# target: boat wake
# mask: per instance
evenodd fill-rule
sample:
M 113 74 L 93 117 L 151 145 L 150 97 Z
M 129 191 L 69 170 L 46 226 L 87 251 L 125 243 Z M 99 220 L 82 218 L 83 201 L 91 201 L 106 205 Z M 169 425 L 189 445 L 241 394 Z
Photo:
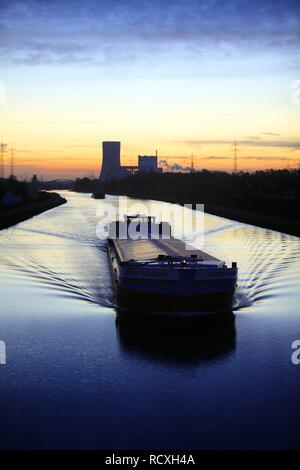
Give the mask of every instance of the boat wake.
M 1 248 L 0 257 L 1 269 L 7 275 L 14 276 L 20 282 L 32 283 L 53 295 L 66 297 L 114 308 L 111 278 L 106 249 L 106 241 L 96 238 L 96 208 L 102 202 L 92 200 L 89 196 L 67 193 L 68 203 L 58 208 L 53 209 L 1 232 L 0 237 Z M 299 238 L 277 232 L 244 224 L 205 214 L 205 233 L 203 250 L 227 262 L 236 261 L 239 269 L 238 284 L 235 297 L 234 307 L 235 311 L 251 306 L 271 302 L 279 297 L 295 295 L 299 276 L 297 264 L 300 258 Z M 158 213 L 161 203 L 157 202 Z

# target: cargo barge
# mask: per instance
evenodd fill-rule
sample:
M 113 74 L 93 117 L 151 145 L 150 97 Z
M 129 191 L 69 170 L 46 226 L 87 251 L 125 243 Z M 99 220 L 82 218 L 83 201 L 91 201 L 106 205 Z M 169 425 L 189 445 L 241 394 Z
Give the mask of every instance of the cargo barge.
M 105 193 L 101 192 L 94 192 L 91 197 L 95 199 L 105 199 Z
M 119 309 L 131 311 L 171 314 L 189 316 L 216 313 L 231 312 L 237 280 L 237 265 L 233 262 L 230 268 L 222 261 L 200 250 L 194 249 L 182 241 L 174 238 L 171 234 L 171 226 L 165 222 L 156 223 L 154 217 L 133 215 L 124 217 L 124 221 L 117 221 L 110 224 L 108 239 L 108 250 L 115 290 L 116 303 Z M 130 237 L 130 232 L 135 233 L 139 232 L 141 237 L 135 240 Z

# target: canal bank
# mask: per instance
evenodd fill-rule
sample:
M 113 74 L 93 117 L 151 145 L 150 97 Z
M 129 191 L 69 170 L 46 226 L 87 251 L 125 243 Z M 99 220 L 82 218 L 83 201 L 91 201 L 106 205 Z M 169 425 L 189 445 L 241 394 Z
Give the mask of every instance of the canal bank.
M 197 204 L 202 205 L 203 203 L 205 212 L 210 214 L 259 227 L 273 230 L 291 235 L 300 236 L 300 222 L 295 218 L 287 218 L 276 216 L 263 212 L 256 212 L 214 203 L 207 203 L 199 201 L 197 202 L 180 198 L 158 197 L 153 196 L 150 194 L 146 196 L 142 196 L 136 193 L 127 193 L 126 196 L 137 199 L 159 201 L 173 204 L 186 205 L 190 205 L 195 209 Z M 117 195 L 124 195 L 122 194 L 114 194 Z
M 43 212 L 63 204 L 67 202 L 65 198 L 56 193 L 45 193 L 44 191 L 42 199 L 33 200 L 19 204 L 15 204 L 10 206 L 5 206 L 0 208 L 0 230 L 11 226 L 28 219 Z

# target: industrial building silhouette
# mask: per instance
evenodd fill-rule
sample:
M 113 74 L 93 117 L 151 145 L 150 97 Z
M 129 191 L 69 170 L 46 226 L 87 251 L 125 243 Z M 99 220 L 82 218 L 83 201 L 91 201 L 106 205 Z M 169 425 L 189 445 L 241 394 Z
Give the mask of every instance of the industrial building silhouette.
M 100 174 L 100 181 L 104 182 L 114 178 L 117 179 L 139 172 L 162 172 L 162 169 L 157 166 L 157 151 L 155 156 L 139 155 L 138 158 L 138 166 L 122 166 L 120 157 L 121 143 L 118 141 L 103 141 L 102 144 L 102 166 Z

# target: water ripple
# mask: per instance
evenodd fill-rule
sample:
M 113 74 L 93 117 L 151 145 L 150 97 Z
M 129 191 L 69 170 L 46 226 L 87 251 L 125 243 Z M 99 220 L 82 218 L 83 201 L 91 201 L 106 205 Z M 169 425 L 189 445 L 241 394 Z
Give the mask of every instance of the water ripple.
M 64 296 L 112 307 L 112 289 L 105 242 L 96 238 L 96 210 L 99 203 L 86 196 L 67 193 L 68 204 L 52 210 L 0 233 L 0 242 L 2 247 L 0 255 L 1 270 L 11 270 L 57 296 Z M 248 225 L 205 214 L 205 237 L 204 250 L 228 262 L 237 261 L 239 268 L 239 277 L 235 300 L 235 310 L 251 305 L 266 303 L 278 298 L 291 295 L 298 289 L 300 250 L 299 238 L 277 232 Z M 161 203 L 155 202 L 159 213 Z

